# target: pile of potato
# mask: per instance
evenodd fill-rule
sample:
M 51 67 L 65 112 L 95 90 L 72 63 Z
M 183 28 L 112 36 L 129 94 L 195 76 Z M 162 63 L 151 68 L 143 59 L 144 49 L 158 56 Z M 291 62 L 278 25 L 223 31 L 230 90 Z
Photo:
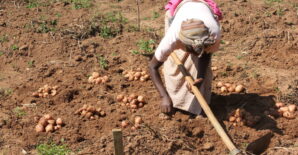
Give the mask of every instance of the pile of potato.
M 136 116 L 134 119 L 134 123 L 132 127 L 131 126 L 131 130 L 135 130 L 139 128 L 141 123 L 143 123 L 143 121 L 141 117 L 140 116 Z M 127 120 L 123 120 L 121 123 L 121 127 L 124 128 L 128 127 L 130 124 L 131 123 Z
M 82 108 L 78 109 L 75 113 L 76 114 L 78 114 L 82 116 L 83 117 L 93 120 L 93 119 L 97 119 L 97 118 L 106 116 L 106 114 L 101 108 L 97 108 L 97 110 L 95 107 L 84 104 Z
M 237 109 L 233 112 L 232 113 L 229 118 L 229 122 L 233 123 L 233 126 L 241 126 L 245 125 L 249 126 L 253 126 L 258 122 L 260 121 L 261 117 L 259 116 L 254 116 L 250 113 L 244 110 L 245 109 L 238 109 L 240 108 Z
M 289 119 L 294 119 L 295 117 L 295 111 L 297 110 L 297 106 L 293 104 L 291 104 L 287 105 L 281 102 L 277 102 L 275 105 L 278 110 L 276 111 L 280 114 L 279 115 Z
M 138 95 L 137 95 L 133 93 L 128 96 L 122 95 L 124 94 L 117 95 L 116 100 L 118 101 L 116 102 L 121 102 L 121 106 L 126 106 L 132 109 L 136 109 L 141 108 L 144 106 L 145 102 L 144 96 Z
M 241 84 L 236 85 L 234 84 L 228 83 L 218 82 L 216 86 L 216 87 L 221 89 L 219 90 L 223 93 L 230 92 L 230 93 L 234 92 L 239 93 L 243 91 L 244 90 L 244 86 Z
M 43 86 L 44 87 L 39 88 L 37 92 L 33 92 L 32 95 L 34 97 L 41 97 L 45 98 L 49 96 L 55 96 L 57 93 L 58 86 L 50 86 L 47 84 Z
M 35 131 L 38 132 L 53 132 L 53 131 L 61 129 L 62 125 L 64 124 L 61 118 L 57 118 L 56 121 L 50 114 L 46 114 L 38 120 L 38 124 L 35 127 Z
M 108 80 L 109 82 L 109 77 L 108 76 L 104 76 L 100 77 L 98 72 L 93 72 L 91 76 L 88 78 L 88 82 L 93 84 L 97 84 L 106 83 Z
M 150 77 L 146 70 L 143 70 L 139 68 L 135 69 L 137 70 L 122 71 L 124 72 L 122 73 L 127 80 L 130 81 L 136 80 L 134 81 L 141 80 L 139 81 L 143 82 L 149 79 Z

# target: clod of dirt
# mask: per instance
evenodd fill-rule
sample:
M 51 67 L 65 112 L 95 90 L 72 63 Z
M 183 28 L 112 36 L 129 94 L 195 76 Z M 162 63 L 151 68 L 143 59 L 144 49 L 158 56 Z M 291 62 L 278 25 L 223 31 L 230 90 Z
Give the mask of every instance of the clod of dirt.
M 82 56 L 76 55 L 78 56 L 74 56 L 74 60 L 77 61 L 82 61 L 83 60 Z
M 63 120 L 61 118 L 57 118 L 56 120 L 49 114 L 45 114 L 44 116 L 39 119 L 38 123 L 35 127 L 35 131 L 38 132 L 53 132 L 57 130 L 61 129 L 61 128 L 64 124 Z
M 57 95 L 57 92 L 58 86 L 50 86 L 47 84 L 43 86 L 44 87 L 39 88 L 37 92 L 33 92 L 32 95 L 34 97 L 41 97 L 45 98 L 49 96 L 53 96 Z
M 98 84 L 105 83 L 109 81 L 109 77 L 108 76 L 104 76 L 100 77 L 98 72 L 93 72 L 91 76 L 88 78 L 88 82 L 94 84 Z
M 202 137 L 204 133 L 204 132 L 201 128 L 197 127 L 192 130 L 192 135 L 198 137 Z
M 97 109 L 93 106 L 91 106 L 84 104 L 82 108 L 78 109 L 75 113 L 76 114 L 78 114 L 82 116 L 83 117 L 93 120 L 93 119 L 97 119 L 97 118 L 106 116 L 106 114 L 101 108 L 97 108 Z
M 138 68 L 135 70 L 123 71 L 122 73 L 124 76 L 128 81 L 131 81 L 136 80 L 134 81 L 140 80 L 142 82 L 147 81 L 150 77 L 146 70 L 145 70 Z
M 214 145 L 212 143 L 208 142 L 204 144 L 202 148 L 203 150 L 207 150 L 210 151 L 214 149 Z

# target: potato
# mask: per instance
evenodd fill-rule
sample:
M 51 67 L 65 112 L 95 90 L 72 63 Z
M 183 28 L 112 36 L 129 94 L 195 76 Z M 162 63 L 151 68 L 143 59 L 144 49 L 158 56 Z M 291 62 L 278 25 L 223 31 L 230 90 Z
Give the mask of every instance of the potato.
M 143 103 L 145 101 L 143 95 L 142 97 L 141 95 L 137 97 L 137 101 Z
M 38 123 L 39 124 L 43 126 L 46 126 L 48 124 L 47 120 L 43 117 L 41 118 L 40 119 Z
M 100 114 L 100 116 L 104 117 L 106 114 L 104 111 L 101 111 Z
M 136 116 L 135 118 L 135 122 L 134 120 L 135 124 L 141 124 L 143 122 L 141 117 L 140 116 Z
M 133 127 L 132 125 L 131 130 L 135 131 L 137 129 L 134 125 Z
M 235 90 L 236 85 L 235 87 L 235 85 L 231 85 L 228 89 L 229 92 L 234 92 Z
M 109 81 L 109 77 L 105 75 L 105 76 L 102 77 L 102 80 L 104 83 Z
M 150 75 L 146 74 L 145 76 L 144 74 L 144 79 L 147 80 L 150 78 Z
M 136 94 L 132 93 L 129 97 L 132 99 L 137 99 L 138 96 Z
M 294 119 L 295 117 L 294 113 L 288 112 L 290 111 L 286 111 L 283 113 L 283 117 L 290 119 Z
M 127 120 L 123 120 L 121 123 L 121 127 L 124 128 L 126 128 L 129 124 L 129 123 Z
M 122 101 L 123 103 L 127 103 L 128 102 L 128 98 L 126 97 L 124 97 Z
M 102 110 L 100 107 L 96 109 L 96 110 L 99 114 Z
M 236 109 L 235 113 L 235 117 L 241 117 L 241 113 L 240 109 Z
M 48 124 L 45 129 L 46 132 L 53 132 L 54 131 L 54 127 L 53 124 Z
M 51 124 L 55 124 L 56 121 L 52 119 L 51 119 L 47 121 L 49 122 L 47 123 Z
M 51 92 L 51 96 L 55 96 L 57 94 L 57 90 L 52 90 Z
M 239 117 L 237 117 L 236 120 L 236 122 L 241 122 L 242 119 Z
M 227 92 L 227 89 L 224 85 L 222 88 L 221 86 L 221 91 L 222 93 Z
M 125 95 L 120 94 L 118 95 L 117 95 L 116 99 L 119 103 L 120 102 L 123 100 L 124 96 Z
M 32 95 L 34 97 L 39 97 L 39 93 L 37 92 L 33 92 Z
M 92 76 L 94 79 L 99 77 L 99 73 L 98 72 L 94 72 L 93 71 Z
M 128 78 L 128 81 L 133 81 L 134 80 L 134 76 L 132 75 L 131 74 Z
M 281 102 L 277 102 L 276 104 L 275 102 L 275 106 L 278 108 L 285 106 L 285 104 Z
M 63 123 L 62 119 L 61 118 L 57 118 L 56 121 L 57 126 L 58 125 L 62 125 Z
M 146 81 L 144 77 L 140 77 L 140 81 L 142 82 Z
M 43 132 L 45 130 L 43 125 L 39 124 L 38 123 L 35 127 L 35 131 L 38 132 Z
M 92 113 L 96 111 L 95 107 L 90 106 L 90 107 L 87 108 L 87 111 Z
M 86 109 L 85 111 L 84 109 L 81 113 L 81 115 L 85 117 L 85 116 L 87 113 Z
M 53 117 L 49 114 L 45 114 L 43 117 L 47 120 L 53 119 L 51 118 Z
M 296 105 L 292 104 L 291 104 L 287 106 L 289 107 L 288 108 L 290 112 L 294 112 L 296 109 L 297 108 Z
M 141 76 L 141 72 L 136 72 L 134 75 L 134 77 L 140 78 Z
M 85 116 L 86 118 L 90 118 L 93 114 L 92 112 L 87 112 Z
M 279 110 L 283 112 L 289 111 L 289 107 L 285 106 L 286 107 L 281 107 Z
M 225 83 L 224 86 L 228 88 L 231 87 L 232 84 L 228 83 Z
M 141 74 L 143 76 L 147 74 L 147 72 L 146 71 L 142 71 Z
M 223 84 L 222 82 L 218 82 L 216 86 L 220 88 L 224 85 Z
M 138 100 L 136 99 L 134 99 L 129 103 L 132 104 L 136 105 L 138 102 Z
M 88 105 L 84 104 L 82 108 L 82 110 L 86 110 L 88 107 Z
M 230 116 L 229 119 L 230 122 L 234 122 L 236 119 L 236 117 L 232 116 Z
M 137 109 L 137 105 L 136 104 L 132 104 L 131 103 L 130 108 L 135 109 Z
M 244 90 L 244 86 L 240 84 L 241 85 L 237 85 L 235 89 L 235 92 L 238 93 L 242 92 Z

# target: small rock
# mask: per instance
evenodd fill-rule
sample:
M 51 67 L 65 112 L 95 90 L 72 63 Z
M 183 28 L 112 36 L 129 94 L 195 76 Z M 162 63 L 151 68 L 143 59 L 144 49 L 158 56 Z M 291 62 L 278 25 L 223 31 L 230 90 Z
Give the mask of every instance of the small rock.
M 77 61 L 82 61 L 84 59 L 80 56 L 78 55 L 74 57 L 74 60 Z
M 28 49 L 28 45 L 24 45 L 20 47 L 19 50 L 27 50 Z
M 204 150 L 208 150 L 209 151 L 213 149 L 214 147 L 214 145 L 212 143 L 208 142 L 204 144 L 202 149 Z

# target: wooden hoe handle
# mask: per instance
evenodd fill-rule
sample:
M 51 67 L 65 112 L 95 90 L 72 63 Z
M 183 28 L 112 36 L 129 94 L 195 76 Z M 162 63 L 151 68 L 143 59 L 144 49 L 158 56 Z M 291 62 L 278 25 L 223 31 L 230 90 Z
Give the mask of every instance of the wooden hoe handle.
M 180 60 L 174 52 L 173 53 L 172 51 L 171 56 L 175 62 L 178 66 L 180 70 L 184 76 L 186 80 L 191 86 L 191 88 L 197 99 L 198 99 L 199 103 L 206 114 L 211 123 L 214 127 L 221 138 L 228 148 L 230 152 L 230 154 L 235 155 L 241 152 L 241 151 L 237 149 L 225 132 L 214 115 L 209 106 L 201 94 L 199 90 L 196 86 L 193 85 L 194 81 L 192 77 L 189 74 Z

